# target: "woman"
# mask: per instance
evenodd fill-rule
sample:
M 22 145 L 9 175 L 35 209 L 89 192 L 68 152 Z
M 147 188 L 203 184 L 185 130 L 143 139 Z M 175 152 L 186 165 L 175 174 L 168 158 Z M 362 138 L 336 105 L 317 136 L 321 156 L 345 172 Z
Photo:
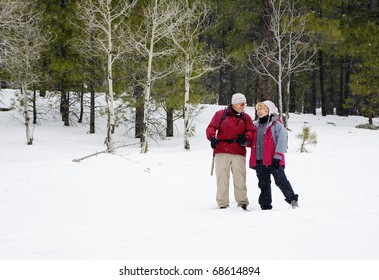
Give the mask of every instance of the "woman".
M 280 119 L 277 115 L 278 111 L 276 107 L 272 102 L 267 100 L 259 103 L 256 106 L 257 113 L 259 120 L 254 123 L 256 131 L 253 138 L 249 166 L 256 170 L 256 174 L 258 178 L 258 185 L 261 191 L 259 198 L 259 203 L 262 210 L 268 210 L 272 209 L 271 178 L 272 174 L 276 184 L 280 189 L 285 197 L 285 201 L 290 204 L 294 208 L 298 208 L 298 195 L 294 193 L 293 189 L 284 172 L 285 162 L 284 153 L 286 152 L 287 144 L 287 135 L 286 130 Z

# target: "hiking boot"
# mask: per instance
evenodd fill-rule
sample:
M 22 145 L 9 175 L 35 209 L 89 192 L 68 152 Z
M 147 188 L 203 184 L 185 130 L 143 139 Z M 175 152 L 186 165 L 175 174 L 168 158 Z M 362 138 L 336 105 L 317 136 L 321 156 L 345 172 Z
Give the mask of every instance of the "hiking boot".
M 290 203 L 291 207 L 294 209 L 299 208 L 298 202 L 294 200 L 293 199 Z
M 248 205 L 246 204 L 242 204 L 241 207 L 244 211 L 247 211 L 248 209 Z

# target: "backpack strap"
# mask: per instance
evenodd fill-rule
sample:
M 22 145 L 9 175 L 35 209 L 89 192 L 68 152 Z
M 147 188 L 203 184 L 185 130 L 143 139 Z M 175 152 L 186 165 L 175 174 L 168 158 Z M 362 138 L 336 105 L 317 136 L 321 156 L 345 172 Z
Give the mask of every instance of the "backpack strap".
M 224 121 L 226 119 L 228 111 L 228 107 L 227 106 L 224 110 L 223 116 L 221 117 L 220 122 L 218 128 L 219 131 L 222 121 Z
M 222 122 L 222 120 L 223 122 L 226 118 L 228 114 L 228 110 L 229 106 L 225 108 L 224 111 L 223 115 L 220 120 L 220 122 L 218 128 L 219 130 Z M 241 112 L 241 117 L 245 125 L 245 131 L 246 129 L 246 116 L 244 112 Z

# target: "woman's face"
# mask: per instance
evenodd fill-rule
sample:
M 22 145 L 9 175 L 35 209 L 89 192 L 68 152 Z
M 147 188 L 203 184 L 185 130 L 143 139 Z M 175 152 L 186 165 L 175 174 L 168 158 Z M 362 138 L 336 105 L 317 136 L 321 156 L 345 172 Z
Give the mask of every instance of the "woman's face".
M 259 106 L 257 109 L 257 114 L 259 118 L 261 118 L 267 116 L 269 113 L 269 111 L 267 107 L 263 106 Z

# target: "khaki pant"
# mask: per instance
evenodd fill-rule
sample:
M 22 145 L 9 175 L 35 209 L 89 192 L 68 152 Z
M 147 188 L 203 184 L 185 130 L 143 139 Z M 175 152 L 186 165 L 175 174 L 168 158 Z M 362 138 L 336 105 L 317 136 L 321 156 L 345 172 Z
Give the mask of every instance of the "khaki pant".
M 229 207 L 229 191 L 230 171 L 233 177 L 234 193 L 234 197 L 239 207 L 243 204 L 250 204 L 247 197 L 246 176 L 246 156 L 222 153 L 215 154 L 215 169 L 217 181 L 217 191 L 216 200 L 219 207 Z

